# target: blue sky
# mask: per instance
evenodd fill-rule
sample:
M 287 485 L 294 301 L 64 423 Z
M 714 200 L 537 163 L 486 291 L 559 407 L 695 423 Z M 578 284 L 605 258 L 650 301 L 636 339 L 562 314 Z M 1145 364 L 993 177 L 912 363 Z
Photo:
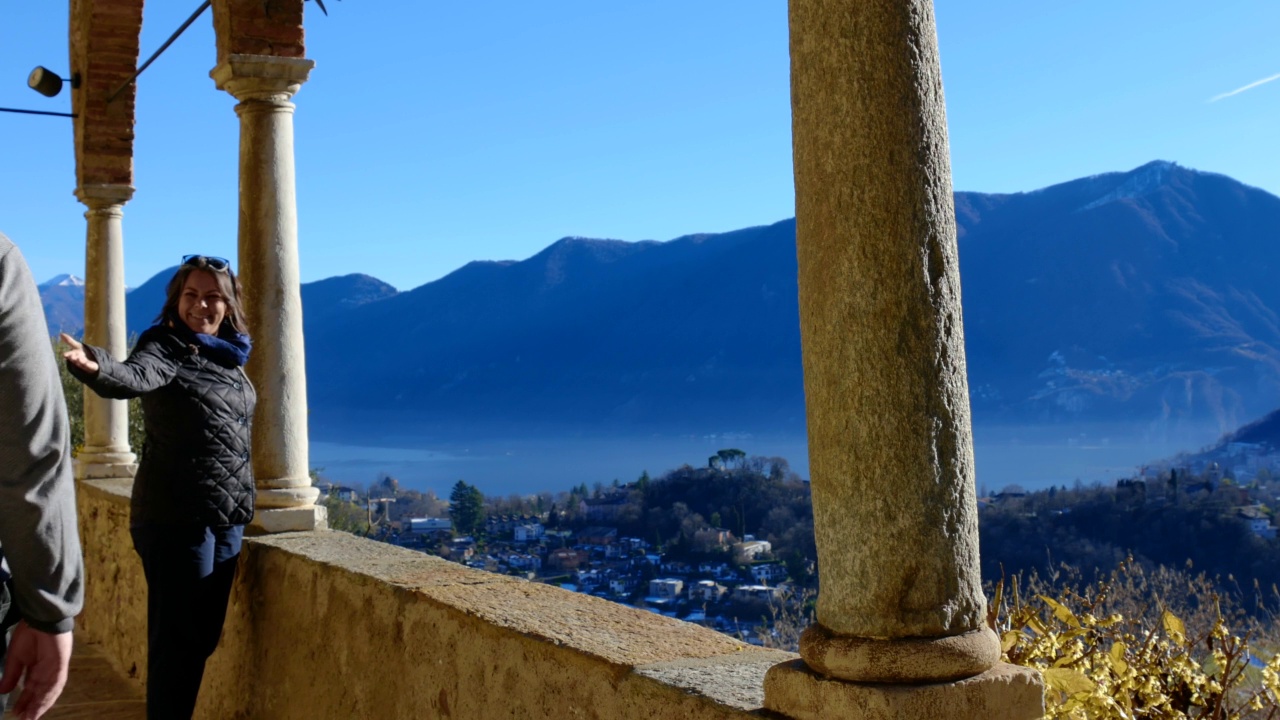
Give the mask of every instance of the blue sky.
M 581 1 L 434 3 L 382 0 L 333 0 L 328 18 L 308 5 L 308 54 L 318 65 L 298 96 L 296 122 L 301 259 L 304 282 L 350 272 L 368 272 L 404 290 L 438 278 L 474 259 L 524 259 L 564 235 L 662 241 L 693 232 L 718 232 L 777 221 L 795 213 L 791 172 L 786 4 L 781 0 L 714 0 L 607 3 Z M 1280 195 L 1280 80 L 1210 100 L 1280 73 L 1280 4 L 1270 0 L 1227 1 L 1209 6 L 1188 0 L 1084 0 L 1069 4 L 1018 0 L 940 0 L 936 2 L 956 189 L 1011 193 L 1163 159 L 1228 175 Z M 207 74 L 215 62 L 212 23 L 207 14 L 140 78 L 134 198 L 125 208 L 126 282 L 136 286 L 192 251 L 235 256 L 238 123 L 230 96 L 215 89 Z M 62 272 L 84 273 L 84 208 L 75 199 L 71 124 L 65 119 L 0 114 L 0 229 L 21 245 L 39 281 Z M 46 99 L 25 88 L 26 74 L 37 64 L 66 71 L 66 3 L 24 3 L 0 2 L 0 106 L 65 111 L 69 98 Z M 200 2 L 147 4 L 142 43 L 145 58 Z

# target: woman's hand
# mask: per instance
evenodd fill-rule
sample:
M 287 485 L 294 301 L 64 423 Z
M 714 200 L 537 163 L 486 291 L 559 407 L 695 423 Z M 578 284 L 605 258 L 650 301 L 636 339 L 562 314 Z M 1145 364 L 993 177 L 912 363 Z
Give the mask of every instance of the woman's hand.
M 97 374 L 99 370 L 99 364 L 90 358 L 84 349 L 82 344 L 67 334 L 61 332 L 60 337 L 63 343 L 70 347 L 71 349 L 63 353 L 63 358 L 70 364 L 83 371 L 92 375 Z

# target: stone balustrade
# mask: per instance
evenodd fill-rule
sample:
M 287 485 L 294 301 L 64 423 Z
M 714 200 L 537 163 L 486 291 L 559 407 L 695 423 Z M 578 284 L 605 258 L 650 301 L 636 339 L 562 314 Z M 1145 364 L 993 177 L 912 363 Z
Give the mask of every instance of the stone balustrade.
M 546 585 L 474 570 L 427 555 L 330 530 L 279 534 L 247 538 L 222 643 L 208 665 L 196 718 L 447 718 L 758 718 L 766 670 L 797 655 L 754 647 L 699 626 Z M 128 533 L 128 482 L 89 479 L 79 485 L 79 511 L 88 577 L 86 608 L 77 625 L 81 641 L 96 642 L 125 675 L 145 682 L 145 582 Z

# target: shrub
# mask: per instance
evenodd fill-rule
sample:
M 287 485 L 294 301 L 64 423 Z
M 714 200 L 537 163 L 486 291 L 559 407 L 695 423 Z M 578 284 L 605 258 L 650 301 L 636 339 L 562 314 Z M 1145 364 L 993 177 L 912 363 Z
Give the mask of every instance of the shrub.
M 1000 637 L 1004 661 L 1041 670 L 1046 684 L 1046 719 L 1077 719 L 1087 718 L 1256 720 L 1280 718 L 1280 658 L 1276 617 L 1257 596 L 1254 615 L 1244 611 L 1238 594 L 1221 594 L 1214 579 L 1166 568 L 1146 572 L 1129 559 L 1098 582 L 1081 585 L 1079 573 L 1068 568 L 1047 579 L 1032 574 L 1024 584 L 1016 575 L 1006 588 L 1003 580 L 995 586 L 990 608 L 991 624 Z

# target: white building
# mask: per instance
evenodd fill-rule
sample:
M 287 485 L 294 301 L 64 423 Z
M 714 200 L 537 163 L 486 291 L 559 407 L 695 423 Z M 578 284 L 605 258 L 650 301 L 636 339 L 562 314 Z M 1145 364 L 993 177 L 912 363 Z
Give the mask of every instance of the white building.
M 678 600 L 684 588 L 684 581 L 679 579 L 672 578 L 650 579 L 648 596 L 661 600 L 672 601 Z
M 750 570 L 757 583 L 764 584 L 775 582 L 785 579 L 787 575 L 785 567 L 778 563 L 768 563 L 751 566 Z
M 688 593 L 690 600 L 698 602 L 714 602 L 719 600 L 726 592 L 726 588 L 711 580 L 703 580 L 691 585 L 688 589 Z
M 1254 534 L 1265 539 L 1275 539 L 1278 530 L 1272 525 L 1270 517 L 1257 505 L 1238 508 L 1238 513 L 1245 521 Z
M 517 525 L 514 529 L 514 541 L 523 543 L 526 542 L 536 542 L 546 535 L 544 526 L 539 523 Z
M 439 518 L 428 517 L 424 518 L 408 518 L 406 529 L 409 532 L 423 534 L 435 532 L 448 532 L 452 530 L 452 523 L 450 519 L 446 518 Z
M 770 553 L 772 548 L 768 541 L 762 541 L 752 540 L 738 543 L 733 546 L 734 554 L 737 561 L 741 563 L 753 561 L 761 555 Z
M 761 585 L 744 585 L 737 587 L 734 591 L 734 598 L 737 600 L 751 600 L 770 601 L 778 599 L 782 593 L 780 588 Z
M 542 559 L 535 555 L 519 553 L 511 553 L 503 557 L 509 567 L 525 570 L 540 570 L 542 566 Z

